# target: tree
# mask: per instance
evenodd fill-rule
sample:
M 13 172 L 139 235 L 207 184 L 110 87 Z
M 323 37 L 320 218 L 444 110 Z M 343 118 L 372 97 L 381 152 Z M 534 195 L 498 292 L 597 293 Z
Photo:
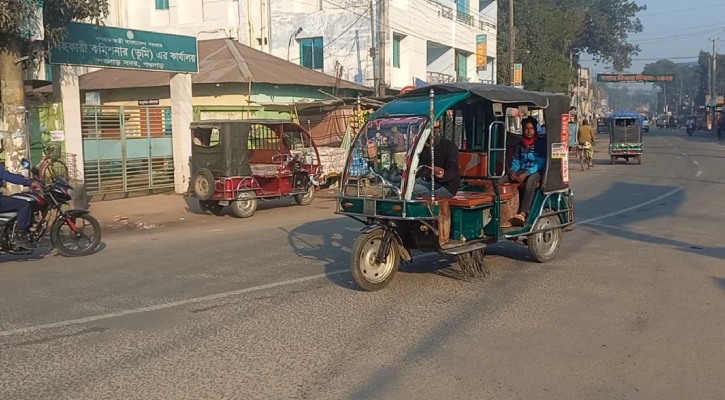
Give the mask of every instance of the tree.
M 581 10 L 584 14 L 584 27 L 579 37 L 574 41 L 572 48 L 576 54 L 585 52 L 593 56 L 595 60 L 611 64 L 615 70 L 620 71 L 631 66 L 632 57 L 639 53 L 640 47 L 627 42 L 629 34 L 643 32 L 643 26 L 640 20 L 635 16 L 638 12 L 646 10 L 646 6 L 639 6 L 634 1 L 624 0 L 568 0 L 569 6 L 575 9 Z
M 515 0 L 514 21 L 516 36 L 516 59 L 522 61 L 524 85 L 532 90 L 545 90 L 566 91 L 574 75 L 574 67 L 578 67 L 579 55 L 585 52 L 592 55 L 597 61 L 611 63 L 618 71 L 631 66 L 631 57 L 638 53 L 639 48 L 627 42 L 629 34 L 643 31 L 642 24 L 636 17 L 636 13 L 645 9 L 632 1 L 622 0 Z M 508 5 L 510 0 L 500 0 L 499 5 L 499 32 L 497 41 L 499 81 L 509 82 L 510 69 L 507 54 L 509 47 Z
M 27 155 L 27 135 L 25 119 L 25 90 L 23 69 L 32 67 L 47 54 L 47 49 L 60 41 L 66 34 L 65 26 L 72 21 L 88 20 L 99 24 L 109 13 L 108 0 L 0 0 L 0 105 L 2 112 L 0 131 L 7 132 L 3 141 L 6 159 L 5 164 L 10 171 L 18 171 L 20 167 L 20 160 Z M 44 32 L 44 40 L 39 43 L 28 40 L 28 31 L 38 30 L 41 24 Z M 9 185 L 10 192 L 17 192 L 21 188 Z M 37 18 L 39 7 L 42 7 L 42 21 Z

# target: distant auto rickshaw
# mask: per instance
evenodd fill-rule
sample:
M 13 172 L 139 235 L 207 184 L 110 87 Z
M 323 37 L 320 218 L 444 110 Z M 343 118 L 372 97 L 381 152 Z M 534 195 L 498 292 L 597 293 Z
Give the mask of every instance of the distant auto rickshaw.
M 635 112 L 619 112 L 612 115 L 612 121 L 610 127 L 610 136 L 609 155 L 613 166 L 619 158 L 624 158 L 627 163 L 632 158 L 639 164 L 641 164 L 643 149 L 642 128 L 643 116 Z
M 351 217 L 365 225 L 351 250 L 351 273 L 354 280 L 362 289 L 370 291 L 382 289 L 390 283 L 402 260 L 411 261 L 414 250 L 454 255 L 463 272 L 479 276 L 488 273 L 483 256 L 487 245 L 504 239 L 527 244 L 533 259 L 541 263 L 553 260 L 559 251 L 563 234 L 574 222 L 574 197 L 568 183 L 568 110 L 570 99 L 563 95 L 526 91 L 510 87 L 473 83 L 449 83 L 414 89 L 387 104 L 377 111 L 354 139 L 343 175 L 336 213 Z M 499 182 L 508 172 L 513 161 L 512 150 L 522 138 L 520 134 L 507 132 L 506 117 L 510 108 L 519 109 L 524 115 L 529 110 L 543 110 L 547 128 L 545 139 L 547 155 L 542 181 L 536 188 L 533 204 L 523 227 L 502 227 L 502 223 L 517 212 L 520 184 Z M 414 195 L 419 170 L 435 171 L 435 135 L 431 135 L 433 121 L 441 120 L 442 132 L 450 132 L 450 139 L 459 149 L 458 165 L 462 183 L 454 197 L 422 196 Z M 405 144 L 393 150 L 383 151 L 386 136 L 396 131 L 399 139 L 392 141 Z M 430 153 L 431 165 L 422 165 L 419 158 L 425 151 Z
M 599 134 L 607 134 L 608 132 L 608 118 L 600 117 L 602 118 L 597 118 L 597 128 L 596 133 Z
M 306 130 L 294 122 L 278 120 L 211 120 L 192 122 L 191 127 L 192 134 L 191 179 L 191 194 L 199 199 L 201 209 L 220 215 L 224 207 L 231 206 L 234 215 L 241 218 L 251 217 L 255 212 L 259 201 L 290 197 L 300 205 L 308 205 L 312 202 L 319 187 L 318 179 L 322 172 L 318 150 Z

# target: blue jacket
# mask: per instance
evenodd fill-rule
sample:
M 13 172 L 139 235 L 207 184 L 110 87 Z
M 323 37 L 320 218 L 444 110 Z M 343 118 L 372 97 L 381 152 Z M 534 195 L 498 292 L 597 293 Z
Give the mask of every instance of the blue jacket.
M 4 180 L 11 183 L 20 185 L 29 186 L 33 183 L 32 179 L 25 178 L 25 177 L 19 174 L 11 173 L 5 169 L 4 163 L 0 162 L 0 186 L 4 185 Z
M 530 146 L 525 146 L 523 142 L 519 142 L 514 149 L 513 154 L 513 160 L 511 170 L 518 172 L 522 170 L 526 171 L 529 175 L 543 170 L 546 164 L 547 148 L 547 144 L 545 139 L 540 137 Z

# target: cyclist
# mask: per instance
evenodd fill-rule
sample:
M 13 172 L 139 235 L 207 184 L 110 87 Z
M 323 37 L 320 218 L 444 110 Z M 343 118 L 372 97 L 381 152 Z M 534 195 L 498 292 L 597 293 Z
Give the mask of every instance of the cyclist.
M 592 145 L 585 148 L 586 154 L 589 163 L 589 167 L 593 167 L 593 154 L 594 152 L 593 147 L 595 143 L 595 136 L 593 128 L 589 125 L 588 120 L 584 119 L 582 122 L 582 126 L 579 128 L 577 138 L 580 145 L 586 146 L 587 142 Z

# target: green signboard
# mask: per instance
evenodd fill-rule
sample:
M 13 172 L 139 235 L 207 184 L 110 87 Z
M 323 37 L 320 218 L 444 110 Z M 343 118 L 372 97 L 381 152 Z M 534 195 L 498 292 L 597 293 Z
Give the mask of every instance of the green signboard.
M 597 82 L 609 83 L 630 82 L 650 83 L 657 82 L 670 82 L 674 81 L 675 77 L 674 75 L 657 75 L 635 74 L 597 74 Z
M 50 49 L 50 63 L 116 68 L 135 69 L 176 72 L 198 73 L 198 49 L 196 37 L 166 34 L 145 31 L 99 26 L 91 24 L 72 22 L 67 25 L 68 34 L 62 42 Z

